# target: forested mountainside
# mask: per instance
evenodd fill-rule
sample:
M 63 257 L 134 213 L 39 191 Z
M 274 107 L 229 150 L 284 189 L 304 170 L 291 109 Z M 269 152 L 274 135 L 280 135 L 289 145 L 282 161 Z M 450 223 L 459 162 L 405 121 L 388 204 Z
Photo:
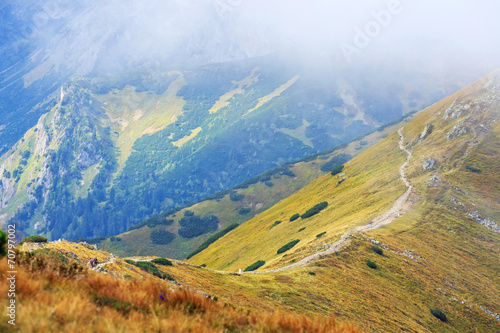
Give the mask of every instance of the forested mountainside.
M 219 192 L 204 198 L 197 202 L 170 210 L 141 222 L 131 227 L 125 232 L 115 236 L 94 238 L 86 240 L 120 256 L 141 255 L 161 255 L 176 259 L 184 259 L 197 253 L 234 228 L 289 196 L 324 174 L 330 172 L 388 135 L 406 121 L 412 118 L 413 114 L 408 114 L 403 120 L 394 122 L 381 127 L 366 136 L 355 140 L 348 144 L 342 144 L 297 161 L 287 163 L 247 180 L 231 189 Z
M 311 77 L 306 67 L 300 68 L 283 64 L 275 57 L 265 57 L 251 60 L 204 66 L 178 71 L 158 68 L 153 76 L 141 68 L 101 78 L 82 78 L 72 80 L 61 87 L 53 100 L 51 110 L 40 118 L 37 125 L 29 130 L 17 144 L 1 157 L 1 216 L 4 221 L 13 218 L 25 233 L 42 233 L 54 239 L 116 235 L 138 222 L 169 209 L 195 202 L 204 197 L 232 187 L 267 170 L 350 140 L 404 114 L 429 104 L 440 94 L 442 87 L 433 86 L 419 75 L 405 81 L 400 76 L 372 94 L 370 89 L 377 81 L 358 77 L 345 77 L 340 73 L 324 71 L 322 81 Z

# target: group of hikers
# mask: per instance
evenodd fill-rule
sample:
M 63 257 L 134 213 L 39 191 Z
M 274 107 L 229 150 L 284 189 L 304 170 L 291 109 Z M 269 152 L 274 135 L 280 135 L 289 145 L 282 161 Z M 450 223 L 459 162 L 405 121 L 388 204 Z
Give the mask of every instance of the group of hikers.
M 90 266 L 93 268 L 97 266 L 98 265 L 98 261 L 97 258 L 93 258 L 95 259 L 91 259 L 90 262 Z

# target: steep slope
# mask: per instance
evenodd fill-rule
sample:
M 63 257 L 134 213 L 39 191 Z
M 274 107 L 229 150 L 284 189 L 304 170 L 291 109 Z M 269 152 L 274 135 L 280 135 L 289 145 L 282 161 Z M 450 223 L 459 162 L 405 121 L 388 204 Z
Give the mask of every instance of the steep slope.
M 410 331 L 467 331 L 475 327 L 480 331 L 498 331 L 500 281 L 498 277 L 500 250 L 499 222 L 500 208 L 498 199 L 499 181 L 496 169 L 499 164 L 499 136 L 500 76 L 497 71 L 424 110 L 401 129 L 405 147 L 412 154 L 404 174 L 413 187 L 410 197 L 411 209 L 398 215 L 392 223 L 372 230 L 372 225 L 404 194 L 406 186 L 400 177 L 399 170 L 409 155 L 398 147 L 400 135 L 395 133 L 356 157 L 336 176 L 326 175 L 237 228 L 188 261 L 192 263 L 226 271 L 239 271 L 261 259 L 264 263 L 255 276 L 283 275 L 296 277 L 310 270 L 318 277 L 318 288 L 294 285 L 298 294 L 307 293 L 316 300 L 312 288 L 325 297 L 331 294 L 341 298 L 331 302 L 351 309 L 347 312 L 370 317 L 372 329 L 383 327 L 388 331 L 402 330 L 396 323 L 407 323 Z M 325 201 L 329 206 L 312 217 L 288 221 L 294 213 L 302 214 L 316 204 Z M 431 308 L 443 310 L 449 318 L 445 325 L 425 319 Z M 338 238 L 346 240 L 341 246 L 319 256 L 301 268 L 292 266 L 303 259 L 337 245 Z M 279 248 L 293 240 L 301 240 L 294 246 L 278 255 Z M 376 254 L 371 248 L 376 245 L 381 248 L 383 255 Z M 367 267 L 367 259 L 376 263 L 377 269 Z M 291 269 L 275 272 L 271 271 L 289 265 Z M 272 286 L 269 291 L 272 295 L 279 287 Z M 276 219 L 284 222 L 273 227 Z
M 199 268 L 187 267 L 178 263 L 164 265 L 145 262 L 139 263 L 122 259 L 83 244 L 64 242 L 55 242 L 42 245 L 24 244 L 16 256 L 16 319 L 0 322 L 0 330 L 11 332 L 61 332 L 75 330 L 81 332 L 112 331 L 173 332 L 216 332 L 231 330 L 246 332 L 279 331 L 335 332 L 356 333 L 362 331 L 354 325 L 337 321 L 333 317 L 321 318 L 285 311 L 270 313 L 269 303 L 263 307 L 255 306 L 257 299 L 246 290 L 241 290 L 249 299 L 214 294 L 218 287 L 199 290 L 190 284 L 192 275 L 199 277 L 206 283 L 215 282 L 212 275 Z M 7 283 L 1 283 L 0 289 L 3 293 L 0 299 L 3 307 L 9 302 Z M 0 278 L 7 279 L 7 261 L 5 257 L 0 262 Z M 238 276 L 229 276 L 222 277 L 228 284 L 237 285 Z M 90 258 L 96 258 L 102 263 L 93 269 L 87 265 Z
M 278 57 L 266 57 L 174 71 L 158 66 L 152 75 L 143 68 L 104 77 L 75 79 L 64 85 L 51 102 L 51 109 L 14 147 L 1 157 L 0 222 L 12 219 L 19 223 L 20 230 L 27 234 L 42 232 L 53 239 L 61 237 L 72 239 L 120 234 L 135 224 L 167 210 L 195 202 L 205 197 L 233 187 L 266 171 L 350 140 L 375 128 L 390 119 L 396 119 L 419 105 L 428 105 L 434 96 L 422 95 L 408 103 L 415 91 L 436 90 L 411 75 L 406 83 L 397 78 L 400 93 L 389 98 L 359 97 L 360 91 L 367 88 L 367 82 L 359 83 L 334 72 L 325 71 L 321 80 L 309 73 L 308 68 L 281 63 Z
M 134 255 L 161 255 L 177 259 L 183 259 L 189 255 L 193 255 L 194 251 L 212 237 L 229 227 L 233 228 L 269 208 L 281 200 L 291 195 L 317 178 L 329 172 L 336 166 L 346 162 L 351 158 L 385 137 L 401 124 L 397 123 L 379 130 L 353 142 L 336 147 L 308 157 L 298 162 L 289 163 L 268 171 L 241 184 L 231 190 L 224 191 L 205 198 L 199 202 L 182 208 L 166 212 L 133 226 L 126 232 L 107 239 L 96 239 L 88 241 L 95 243 L 109 251 L 121 256 Z M 219 222 L 217 230 L 192 237 L 183 237 L 178 232 L 182 227 L 179 222 L 185 215 L 191 213 L 198 217 L 216 216 Z M 152 234 L 159 233 L 159 230 L 165 230 L 175 236 L 168 241 L 154 240 Z

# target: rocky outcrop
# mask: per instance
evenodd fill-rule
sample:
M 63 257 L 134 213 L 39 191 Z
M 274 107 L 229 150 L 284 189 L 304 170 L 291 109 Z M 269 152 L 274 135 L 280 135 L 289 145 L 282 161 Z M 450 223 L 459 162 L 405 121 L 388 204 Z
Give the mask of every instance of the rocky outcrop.
M 434 170 L 437 162 L 435 159 L 431 158 L 425 161 L 422 166 L 423 170 L 427 171 L 430 170 Z
M 432 124 L 427 124 L 420 136 L 419 142 L 420 141 L 422 141 L 426 138 L 431 134 L 433 129 L 433 125 Z
M 0 175 L 0 208 L 5 208 L 9 201 L 13 198 L 16 193 L 16 189 L 14 181 L 10 178 L 8 179 L 2 176 L 3 172 L 3 168 L 1 168 L 0 171 L 2 172 Z
M 451 140 L 452 138 L 459 137 L 470 132 L 471 131 L 468 126 L 471 121 L 469 117 L 458 122 L 447 135 L 446 140 Z
M 472 218 L 478 223 L 482 225 L 495 232 L 500 233 L 500 225 L 499 225 L 490 219 L 486 218 L 482 218 L 477 211 L 473 211 L 473 212 L 467 214 L 468 216 Z

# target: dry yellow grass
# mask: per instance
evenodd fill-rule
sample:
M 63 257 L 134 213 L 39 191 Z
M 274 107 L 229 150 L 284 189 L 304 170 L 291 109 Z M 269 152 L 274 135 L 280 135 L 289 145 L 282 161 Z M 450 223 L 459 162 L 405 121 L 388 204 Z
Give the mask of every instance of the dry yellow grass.
M 0 330 L 12 332 L 190 332 L 218 332 L 227 331 L 250 332 L 335 332 L 356 333 L 362 331 L 350 324 L 338 323 L 333 319 L 314 318 L 288 313 L 277 313 L 271 314 L 254 311 L 241 311 L 188 290 L 169 290 L 166 284 L 148 277 L 126 281 L 117 278 L 79 269 L 69 270 L 71 263 L 66 263 L 54 252 L 33 254 L 18 254 L 18 272 L 16 280 L 17 295 L 16 326 L 9 326 L 4 319 L 0 324 Z M 6 304 L 7 286 L 5 273 L 8 269 L 4 258 L 0 263 L 0 289 L 2 306 Z

